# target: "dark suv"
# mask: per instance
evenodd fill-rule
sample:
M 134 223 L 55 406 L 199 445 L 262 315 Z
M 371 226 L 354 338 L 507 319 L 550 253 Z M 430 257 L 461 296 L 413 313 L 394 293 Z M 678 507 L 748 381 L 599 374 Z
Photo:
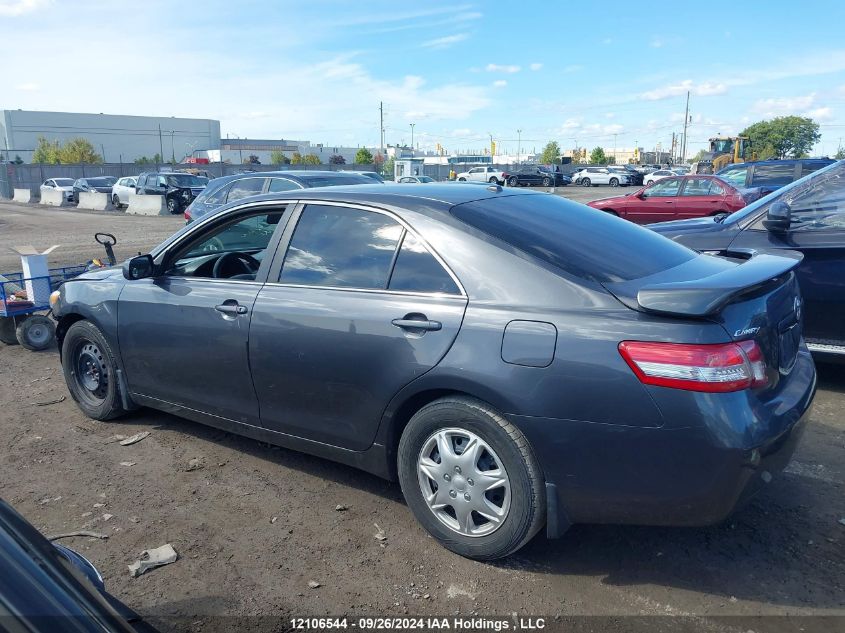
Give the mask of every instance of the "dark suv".
M 760 188 L 762 194 L 766 195 L 809 174 L 835 162 L 834 160 L 826 158 L 808 159 L 770 160 L 747 163 L 731 164 L 716 174 L 738 188 Z
M 136 186 L 136 195 L 161 195 L 165 196 L 168 211 L 173 214 L 180 213 L 203 191 L 209 182 L 207 178 L 186 173 L 172 172 L 147 172 L 139 174 Z

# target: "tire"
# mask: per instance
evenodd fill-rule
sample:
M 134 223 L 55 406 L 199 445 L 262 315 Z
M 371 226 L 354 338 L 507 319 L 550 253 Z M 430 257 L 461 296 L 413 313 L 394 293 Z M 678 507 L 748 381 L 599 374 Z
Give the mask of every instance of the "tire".
M 166 201 L 168 212 L 172 214 L 178 214 L 180 211 L 180 206 L 178 201 L 175 197 L 167 198 L 167 203 Z
M 7 316 L 5 317 L 0 317 L 0 342 L 1 342 L 7 345 L 19 345 L 16 335 L 16 325 L 14 317 Z
M 17 323 L 16 332 L 16 338 L 20 345 L 31 351 L 40 351 L 46 349 L 52 345 L 55 340 L 55 324 L 49 317 L 42 315 L 33 315 Z
M 514 176 L 511 176 L 508 180 L 507 182 L 508 186 L 512 187 L 516 187 L 520 184 L 519 183 L 518 177 Z
M 547 178 L 543 178 L 542 182 L 542 186 L 547 187 L 551 186 L 551 182 L 549 178 L 545 177 Z
M 113 206 L 117 209 L 120 209 L 122 205 L 121 204 L 120 200 L 117 194 L 113 194 L 112 199 Z
M 491 177 L 488 181 L 489 184 L 498 184 L 498 182 L 497 178 L 493 177 Z
M 588 178 L 583 178 L 581 181 L 581 185 L 585 187 L 590 187 L 592 184 L 590 179 Z
M 89 321 L 82 320 L 71 325 L 64 338 L 62 346 L 62 369 L 69 392 L 81 410 L 90 418 L 103 421 L 113 419 L 125 413 L 116 377 L 117 364 L 113 352 L 100 330 Z
M 462 182 L 466 182 L 466 178 L 462 177 L 457 179 L 459 180 L 457 181 Z
M 532 450 L 522 433 L 501 415 L 482 402 L 466 397 L 453 396 L 437 400 L 423 407 L 411 419 L 402 434 L 397 457 L 399 479 L 407 504 L 423 527 L 446 548 L 460 555 L 477 560 L 493 560 L 507 556 L 524 546 L 545 524 L 546 506 L 544 480 Z M 464 459 L 461 466 L 451 464 L 461 460 L 462 451 L 473 438 L 480 447 L 473 465 Z M 493 484 L 479 495 L 471 494 L 477 482 L 479 490 L 484 484 L 480 481 L 497 468 L 499 472 L 494 476 L 502 485 Z M 488 519 L 462 504 L 477 505 L 492 517 L 499 511 L 504 514 L 500 522 Z M 447 442 L 453 459 L 443 460 L 439 455 L 440 438 Z M 424 495 L 433 495 L 434 503 L 446 500 L 435 510 L 430 507 Z M 427 457 L 431 474 L 424 474 L 419 467 Z M 461 508 L 465 529 L 459 527 L 458 518 Z M 441 466 L 445 461 L 450 462 L 448 468 Z M 446 485 L 455 486 L 447 492 Z M 431 459 L 433 453 L 440 461 Z M 501 471 L 506 475 L 502 482 Z
M 611 178 L 609 182 L 609 185 L 612 187 L 618 187 L 619 185 L 619 180 L 616 178 Z

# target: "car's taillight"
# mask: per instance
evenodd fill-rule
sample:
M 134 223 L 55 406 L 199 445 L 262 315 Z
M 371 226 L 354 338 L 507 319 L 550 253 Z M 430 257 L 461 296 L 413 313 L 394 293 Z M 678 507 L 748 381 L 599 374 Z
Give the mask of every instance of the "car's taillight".
M 190 204 L 186 209 L 185 209 L 184 214 L 184 218 L 187 224 L 188 223 L 192 221 L 191 208 Z
M 505 179 L 509 177 L 509 174 L 505 172 L 502 173 L 502 178 Z
M 619 344 L 619 352 L 643 384 L 694 391 L 711 392 L 729 392 L 763 387 L 767 384 L 766 363 L 758 344 L 753 339 L 735 343 L 713 344 L 685 344 L 654 342 L 626 341 Z

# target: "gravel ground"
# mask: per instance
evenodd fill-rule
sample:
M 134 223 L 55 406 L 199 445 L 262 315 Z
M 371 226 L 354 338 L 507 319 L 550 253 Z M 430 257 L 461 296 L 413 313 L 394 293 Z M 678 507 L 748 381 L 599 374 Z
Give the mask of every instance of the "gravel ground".
M 99 567 L 111 592 L 145 615 L 183 619 L 158 621 L 162 629 L 210 631 L 218 616 L 417 615 L 480 615 L 613 616 L 608 620 L 587 620 L 586 630 L 672 630 L 679 620 L 663 618 L 628 619 L 624 616 L 681 616 L 689 631 L 792 630 L 798 621 L 805 631 L 834 630 L 832 622 L 818 618 L 758 620 L 750 616 L 845 616 L 845 483 L 845 366 L 819 366 L 821 384 L 811 422 L 792 464 L 770 487 L 723 525 L 698 530 L 584 525 L 573 527 L 561 540 L 549 541 L 542 535 L 504 563 L 484 564 L 462 559 L 439 547 L 415 522 L 396 485 L 341 465 L 252 441 L 146 409 L 109 424 L 87 420 L 68 396 L 55 349 L 40 353 L 0 346 L 0 466 L 0 494 L 46 534 L 87 528 L 109 534 L 108 540 L 77 538 L 65 540 Z M 8 243 L 64 244 L 50 264 L 73 263 L 98 251 L 86 249 L 94 229 L 118 234 L 120 257 L 145 250 L 181 225 L 179 218 L 145 218 L 41 209 L 0 203 L 0 232 Z M 132 580 L 126 568 L 142 550 L 171 542 L 181 557 L 177 562 Z M 145 440 L 124 448 L 114 436 L 151 431 Z M 0 270 L 15 269 L 16 255 L 2 252 Z M 608 190 L 574 190 L 581 194 L 608 195 Z

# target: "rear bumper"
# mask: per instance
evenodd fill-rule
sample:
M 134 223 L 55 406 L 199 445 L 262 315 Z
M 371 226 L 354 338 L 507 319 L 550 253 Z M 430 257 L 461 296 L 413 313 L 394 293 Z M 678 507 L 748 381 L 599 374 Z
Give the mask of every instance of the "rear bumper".
M 807 423 L 816 386 L 815 369 L 808 353 L 804 350 L 791 375 L 788 385 L 771 405 L 755 407 L 741 404 L 748 394 L 717 394 L 731 397 L 718 400 L 711 395 L 685 393 L 698 403 L 700 409 L 686 408 L 700 417 L 698 425 L 687 416 L 684 427 L 647 428 L 523 416 L 508 416 L 524 433 L 534 449 L 547 482 L 548 536 L 560 536 L 571 523 L 596 523 L 677 526 L 703 526 L 723 521 L 733 510 L 770 482 L 788 464 Z

